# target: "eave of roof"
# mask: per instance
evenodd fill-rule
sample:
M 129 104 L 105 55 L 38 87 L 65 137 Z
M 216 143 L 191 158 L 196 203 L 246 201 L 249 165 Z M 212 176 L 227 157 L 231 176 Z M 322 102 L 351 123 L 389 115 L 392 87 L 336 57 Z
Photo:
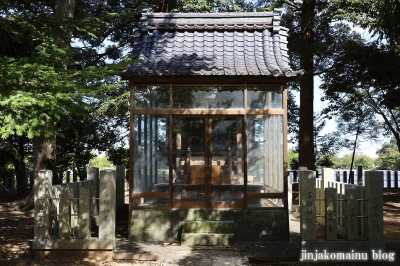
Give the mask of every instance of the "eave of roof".
M 287 48 L 287 29 L 280 26 L 280 9 L 269 12 L 241 13 L 175 13 L 143 14 L 143 22 L 141 28 L 135 31 L 134 35 L 135 39 L 132 54 L 133 58 L 140 61 L 132 65 L 125 71 L 121 72 L 122 77 L 130 80 L 139 78 L 150 77 L 166 80 L 173 76 L 257 76 L 292 77 L 303 73 L 303 71 L 293 71 L 289 65 L 289 60 Z

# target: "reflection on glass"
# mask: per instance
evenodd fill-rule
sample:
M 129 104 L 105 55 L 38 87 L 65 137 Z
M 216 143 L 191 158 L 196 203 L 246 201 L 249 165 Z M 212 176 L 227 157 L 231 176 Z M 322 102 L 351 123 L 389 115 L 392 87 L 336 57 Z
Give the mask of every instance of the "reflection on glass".
M 272 193 L 283 192 L 283 183 L 284 179 L 283 166 L 283 115 L 268 115 L 264 116 L 261 115 L 257 116 L 248 116 L 248 152 L 247 156 L 248 166 L 248 193 Z
M 174 86 L 173 89 L 173 108 L 180 109 L 192 108 L 203 109 L 207 109 L 211 108 L 220 109 L 243 108 L 243 87 L 213 86 Z
M 173 201 L 204 201 L 205 170 L 205 118 L 174 118 L 173 123 Z
M 165 198 L 135 198 L 133 201 L 133 206 L 137 207 L 138 206 L 142 206 L 140 207 L 147 206 L 169 206 L 169 199 Z
M 135 109 L 169 109 L 169 86 L 137 86 L 135 89 Z
M 169 123 L 168 116 L 158 115 L 135 115 L 134 118 L 134 171 L 133 175 L 135 192 L 168 192 L 168 178 L 169 174 L 168 159 L 168 145 L 169 147 L 168 131 Z
M 247 105 L 249 109 L 282 109 L 283 105 L 282 92 L 279 87 L 249 87 L 247 93 L 248 97 L 247 98 Z
M 278 198 L 250 198 L 249 200 L 248 198 L 248 202 L 247 206 L 250 208 L 258 208 L 263 207 L 261 208 L 268 207 L 284 207 L 284 204 L 282 199 Z
M 244 196 L 243 187 L 243 118 L 237 118 L 221 117 L 212 119 L 212 132 L 211 141 L 212 145 L 211 172 L 211 197 L 212 201 L 242 201 Z

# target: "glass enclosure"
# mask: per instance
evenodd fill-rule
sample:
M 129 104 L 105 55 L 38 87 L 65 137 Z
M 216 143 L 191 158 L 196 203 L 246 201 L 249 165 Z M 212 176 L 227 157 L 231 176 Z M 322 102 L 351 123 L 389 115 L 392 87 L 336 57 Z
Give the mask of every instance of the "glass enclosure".
M 212 166 L 211 170 L 212 174 L 211 181 L 211 201 L 243 201 L 244 197 L 243 188 L 244 179 L 243 170 L 243 138 L 244 134 L 243 127 L 244 123 L 243 118 L 233 117 L 216 117 L 211 119 L 211 147 L 210 162 Z
M 173 147 L 172 151 L 173 175 L 173 195 L 172 197 L 174 201 L 204 201 L 205 197 L 205 149 L 206 145 L 205 134 L 205 117 L 195 118 L 182 118 L 178 117 L 173 119 Z
M 285 144 L 284 129 L 285 113 L 283 109 L 284 95 L 280 87 L 253 86 L 172 86 L 137 86 L 134 93 L 135 104 L 133 110 L 133 171 L 131 195 L 134 207 L 141 208 L 151 207 L 158 208 L 192 207 L 211 208 L 277 208 L 284 207 L 285 188 L 284 184 L 285 176 Z
M 249 109 L 282 109 L 283 105 L 282 92 L 279 87 L 262 87 L 257 86 L 253 87 L 249 87 L 247 95 L 247 105 Z
M 223 86 L 173 86 L 173 108 L 182 109 L 186 109 L 190 108 L 197 109 L 220 109 L 243 108 L 243 87 Z
M 248 172 L 247 180 L 248 184 L 247 189 L 248 193 L 275 193 L 284 192 L 284 180 L 282 177 L 284 174 L 284 160 L 283 127 L 283 115 L 253 115 L 248 117 L 248 148 L 247 157 L 248 167 L 247 174 Z M 254 202 L 248 201 L 253 207 L 260 203 L 262 207 L 271 206 L 282 206 L 282 201 L 274 201 Z
M 134 142 L 134 153 L 133 192 L 169 192 L 169 158 L 168 154 L 169 138 L 169 116 L 161 115 L 134 115 L 134 131 L 135 135 Z M 168 199 L 146 198 L 134 201 L 137 206 L 156 205 L 169 205 Z
M 148 108 L 157 109 L 162 109 L 169 108 L 169 86 L 137 86 L 135 89 L 135 109 L 150 109 Z

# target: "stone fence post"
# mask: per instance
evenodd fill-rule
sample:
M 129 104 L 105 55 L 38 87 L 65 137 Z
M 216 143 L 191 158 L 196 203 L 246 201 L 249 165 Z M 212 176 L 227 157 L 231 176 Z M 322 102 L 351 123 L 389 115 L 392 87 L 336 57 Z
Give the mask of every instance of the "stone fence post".
M 336 188 L 326 187 L 325 190 L 325 239 L 329 241 L 330 240 L 336 241 L 337 239 L 337 190 Z
M 99 196 L 99 240 L 110 240 L 115 239 L 115 227 L 116 205 L 116 170 L 101 170 L 100 173 Z
M 329 182 L 335 181 L 335 173 L 334 169 L 330 168 L 323 168 L 322 171 L 322 177 L 321 186 L 319 189 L 319 194 L 317 194 L 317 197 L 321 199 L 325 199 L 325 188 L 329 187 Z M 322 217 L 325 216 L 325 209 L 326 201 L 320 200 L 317 203 L 318 208 L 317 213 L 321 215 L 321 217 L 318 217 L 317 220 L 320 224 L 325 224 L 325 219 Z
M 383 171 L 365 171 L 365 197 L 367 201 L 367 212 L 366 214 L 368 218 L 367 221 L 367 236 L 369 243 L 370 249 L 375 249 L 383 250 L 385 245 L 384 243 L 383 230 Z
M 358 208 L 358 202 L 357 200 L 358 196 L 358 192 L 356 188 L 355 188 L 351 185 L 345 185 L 345 202 L 344 206 L 345 220 L 345 231 L 346 239 L 352 241 L 358 240 L 358 216 L 357 212 Z
M 35 173 L 35 178 L 34 201 L 34 239 L 51 239 L 51 213 L 52 203 L 51 205 L 52 197 L 51 193 L 52 189 L 52 181 L 53 177 L 52 175 L 52 171 L 48 170 L 40 170 Z
M 299 176 L 299 182 L 300 204 L 300 235 L 302 241 L 306 241 L 311 240 L 311 241 L 316 240 L 316 207 L 315 203 L 316 197 L 316 175 L 314 171 L 308 170 L 301 170 Z
M 93 207 L 93 213 L 94 215 L 98 215 L 99 213 L 98 201 L 99 195 L 99 168 L 93 167 L 89 167 L 87 170 L 87 180 L 92 180 L 93 184 L 93 191 L 92 189 L 93 197 L 94 197 L 92 205 Z M 99 216 L 95 216 L 96 225 L 98 225 L 98 221 L 97 217 Z
M 59 238 L 62 239 L 69 239 L 71 236 L 71 202 L 70 195 L 72 194 L 69 187 L 65 186 L 60 188 L 59 195 L 60 200 L 59 205 Z

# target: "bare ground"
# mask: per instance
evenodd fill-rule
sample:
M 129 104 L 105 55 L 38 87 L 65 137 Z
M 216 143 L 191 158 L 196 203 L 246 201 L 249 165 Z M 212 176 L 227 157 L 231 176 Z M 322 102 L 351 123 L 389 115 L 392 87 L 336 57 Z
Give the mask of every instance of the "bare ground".
M 20 204 L 22 197 L 18 197 L 13 194 L 8 194 L 2 193 L 0 196 L 0 265 L 49 265 L 44 261 L 38 259 L 34 251 L 31 247 L 33 238 L 33 210 L 23 211 Z M 384 206 L 383 210 L 384 226 L 384 234 L 387 252 L 396 252 L 396 262 L 400 261 L 398 257 L 400 253 L 400 189 L 384 189 Z M 101 261 L 88 259 L 87 261 L 58 261 L 52 260 L 51 265 L 102 265 L 106 266 L 119 265 L 147 265 L 151 266 L 162 265 L 162 261 L 117 261 L 107 260 Z M 296 262 L 276 262 L 273 265 L 296 265 Z M 272 265 L 266 262 L 262 263 L 253 263 L 252 265 Z

